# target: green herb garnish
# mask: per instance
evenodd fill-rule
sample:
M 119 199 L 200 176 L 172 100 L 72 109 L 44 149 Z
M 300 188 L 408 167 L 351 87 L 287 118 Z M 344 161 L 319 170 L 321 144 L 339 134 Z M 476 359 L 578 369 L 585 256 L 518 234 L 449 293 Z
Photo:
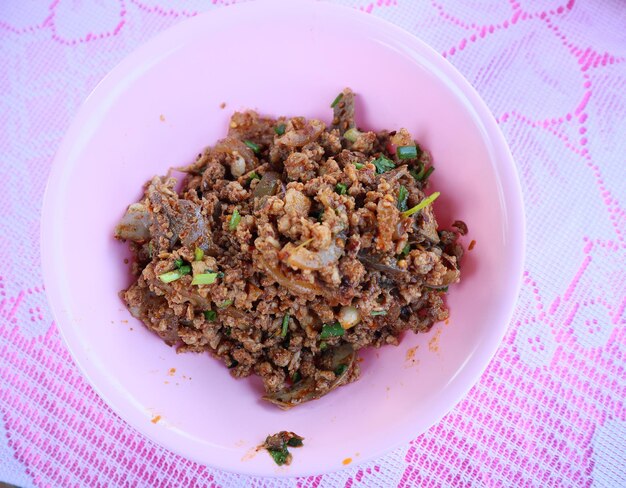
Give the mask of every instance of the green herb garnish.
M 299 447 L 303 446 L 303 442 L 304 438 L 296 435 L 292 436 L 287 442 L 288 447 Z
M 260 151 L 260 146 L 252 141 L 246 140 L 245 139 L 244 144 L 248 147 L 256 154 L 258 154 Z
M 407 199 L 409 194 L 407 189 L 405 186 L 401 185 L 398 192 L 398 202 L 397 206 L 400 211 L 406 211 L 407 209 Z
M 293 375 L 291 379 L 294 384 L 300 381 L 301 379 L 301 373 L 298 371 L 296 371 Z
M 257 179 L 261 179 L 261 178 L 257 173 L 253 171 L 253 172 L 248 175 L 248 181 L 249 183 L 254 180 Z
M 326 350 L 328 346 L 326 342 L 325 341 L 321 341 L 323 342 L 320 342 L 319 349 L 322 351 Z
M 284 337 L 287 335 L 290 316 L 288 313 L 283 317 L 282 324 L 281 336 Z
M 179 258 L 174 261 L 176 268 L 180 269 L 184 264 L 184 260 Z
M 360 163 L 356 162 L 358 163 L 354 163 L 357 170 L 359 170 L 363 168 L 364 166 L 364 164 Z
M 161 274 L 159 277 L 160 280 L 165 283 L 169 283 L 175 281 L 179 279 L 183 276 L 191 273 L 191 267 L 188 265 L 182 265 L 181 267 L 175 270 Z
M 344 364 L 340 364 L 334 371 L 334 374 L 339 377 L 340 376 L 348 369 L 348 366 Z
M 286 448 L 280 449 L 282 450 L 270 449 L 268 448 L 267 450 L 277 465 L 281 466 L 287 463 L 290 456 L 289 452 Z
M 441 192 L 434 192 L 415 206 L 408 210 L 404 212 L 402 212 L 402 216 L 407 217 L 412 215 L 424 208 L 435 201 L 439 196 Z
M 350 141 L 351 142 L 355 142 L 358 138 L 361 133 L 358 129 L 354 128 L 349 128 L 344 134 L 344 138 Z
M 395 168 L 395 164 L 389 159 L 382 155 L 373 161 L 373 163 L 376 167 L 376 171 L 378 174 L 382 174 L 390 170 Z
M 338 194 L 343 195 L 345 194 L 347 190 L 347 186 L 345 184 L 341 183 L 337 183 L 335 189 Z
M 281 136 L 285 133 L 286 127 L 286 125 L 284 124 L 280 124 L 274 128 L 275 133 L 280 136 Z
M 241 219 L 238 209 L 234 209 L 233 213 L 229 222 L 229 230 L 234 231 L 238 225 Z
M 203 311 L 204 316 L 207 321 L 213 321 L 217 318 L 217 314 L 214 310 Z
M 204 251 L 200 248 L 195 248 L 194 255 L 194 256 L 195 261 L 202 261 L 202 260 L 204 256 Z
M 330 106 L 330 108 L 334 108 L 340 101 L 343 97 L 343 92 L 338 95 L 337 96 L 333 101 Z
M 229 299 L 222 302 L 222 303 L 217 306 L 219 307 L 217 308 L 224 309 L 230 306 L 233 302 L 233 300 L 231 299 Z
M 387 315 L 387 311 L 385 310 L 374 310 L 369 314 L 372 316 L 380 316 Z
M 411 170 L 410 173 L 416 181 L 424 182 L 426 181 L 435 169 L 433 166 L 428 167 L 422 166 L 420 170 L 420 171 Z
M 410 253 L 411 249 L 411 248 L 410 244 L 407 243 L 403 248 L 401 252 L 402 257 L 403 256 L 406 256 Z
M 204 273 L 202 274 L 198 274 L 193 277 L 192 281 L 192 285 L 209 285 L 214 283 L 218 277 L 218 273 Z
M 332 324 L 324 324 L 322 330 L 320 334 L 320 338 L 325 339 L 331 337 L 339 337 L 344 335 L 345 331 L 339 322 Z
M 403 160 L 408 159 L 412 159 L 417 158 L 417 147 L 413 145 L 411 146 L 400 146 L 396 148 L 396 153 L 399 159 Z

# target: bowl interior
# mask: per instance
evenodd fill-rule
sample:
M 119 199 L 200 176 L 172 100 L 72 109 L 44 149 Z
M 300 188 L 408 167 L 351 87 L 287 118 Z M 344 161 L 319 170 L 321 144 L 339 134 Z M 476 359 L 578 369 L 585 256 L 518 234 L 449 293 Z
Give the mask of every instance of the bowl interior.
M 46 196 L 42 237 L 46 285 L 58 324 L 78 364 L 104 399 L 129 423 L 164 446 L 203 463 L 245 473 L 301 475 L 339 469 L 344 459 L 366 460 L 428 429 L 468 391 L 492 356 L 506 328 L 519 283 L 522 251 L 522 220 L 519 189 L 508 151 L 491 117 L 473 91 L 445 61 L 416 39 L 384 22 L 347 9 L 319 3 L 306 3 L 270 10 L 255 3 L 212 12 L 176 26 L 136 51 L 103 80 L 81 109 L 57 156 Z M 452 287 L 448 300 L 452 318 L 425 335 L 406 334 L 400 346 L 362 352 L 362 379 L 320 400 L 283 412 L 261 401 L 261 384 L 257 379 L 233 380 L 225 367 L 206 355 L 176 354 L 129 315 L 117 295 L 130 281 L 126 246 L 113 240 L 112 230 L 128 204 L 139 199 L 144 181 L 175 166 L 190 162 L 205 147 L 225 135 L 231 112 L 251 107 L 270 115 L 302 115 L 330 122 L 330 102 L 345 85 L 358 93 L 358 125 L 375 129 L 406 127 L 433 154 L 436 167 L 431 186 L 442 193 L 435 207 L 443 226 L 461 218 L 471 229 L 464 243 L 475 240 L 477 246 L 464 258 L 462 284 Z M 290 468 L 277 468 L 268 456 L 250 452 L 267 434 L 290 429 L 306 438 L 305 448 L 297 452 Z

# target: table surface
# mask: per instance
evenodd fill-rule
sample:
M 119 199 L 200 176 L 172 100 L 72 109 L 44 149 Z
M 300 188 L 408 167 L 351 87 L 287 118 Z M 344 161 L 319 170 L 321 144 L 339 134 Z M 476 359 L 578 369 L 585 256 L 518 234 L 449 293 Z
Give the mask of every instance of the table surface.
M 98 81 L 130 51 L 162 30 L 203 10 L 226 8 L 235 0 L 64 0 L 8 1 L 0 3 L 0 310 L 0 480 L 22 486 L 270 486 L 274 487 L 503 486 L 626 486 L 626 4 L 621 0 L 475 0 L 471 1 L 345 0 L 340 2 L 390 20 L 425 40 L 459 69 L 482 95 L 497 119 L 511 147 L 521 179 L 527 217 L 528 247 L 522 288 L 514 317 L 501 347 L 479 383 L 441 422 L 422 435 L 375 461 L 331 474 L 288 480 L 249 478 L 195 464 L 150 442 L 112 413 L 79 373 L 59 335 L 48 308 L 42 282 L 39 248 L 39 222 L 43 192 L 53 156 L 76 110 Z

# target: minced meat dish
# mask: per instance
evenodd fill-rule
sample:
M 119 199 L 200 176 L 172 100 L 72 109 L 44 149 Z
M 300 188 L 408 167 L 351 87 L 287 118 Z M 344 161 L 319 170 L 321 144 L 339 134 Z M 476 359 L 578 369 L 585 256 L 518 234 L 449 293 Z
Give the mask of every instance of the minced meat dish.
M 207 352 L 225 363 L 235 378 L 256 374 L 264 381 L 266 399 L 284 409 L 321 396 L 359 377 L 356 351 L 364 347 L 398 343 L 402 331 L 424 332 L 449 315 L 443 300 L 448 285 L 460 281 L 459 262 L 463 251 L 456 238 L 467 230 L 465 224 L 457 221 L 451 230 L 440 230 L 431 205 L 440 193 L 426 193 L 432 168 L 430 155 L 415 142 L 407 130 L 371 132 L 357 129 L 354 116 L 354 94 L 347 88 L 331 103 L 334 110 L 332 124 L 302 117 L 269 118 L 252 111 L 233 113 L 227 136 L 199 155 L 194 163 L 178 170 L 185 174 L 178 189 L 174 177 L 155 177 L 146 183 L 144 197 L 130 206 L 116 230 L 116 237 L 130 242 L 136 281 L 120 294 L 131 313 L 178 351 Z

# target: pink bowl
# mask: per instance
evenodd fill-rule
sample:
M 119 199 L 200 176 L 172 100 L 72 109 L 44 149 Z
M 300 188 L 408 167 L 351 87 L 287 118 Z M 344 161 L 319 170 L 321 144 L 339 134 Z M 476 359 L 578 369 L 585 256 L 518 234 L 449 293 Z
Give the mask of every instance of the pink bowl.
M 361 463 L 419 435 L 436 422 L 468 392 L 492 358 L 508 325 L 519 288 L 523 263 L 524 229 L 520 187 L 506 143 L 488 109 L 465 79 L 446 61 L 424 43 L 400 29 L 372 16 L 326 3 L 266 1 L 219 9 L 176 25 L 132 53 L 101 82 L 80 109 L 56 156 L 47 189 L 42 220 L 42 251 L 46 289 L 58 325 L 77 364 L 103 399 L 127 422 L 157 443 L 196 461 L 232 471 L 262 475 L 306 475 L 339 469 L 347 458 Z M 231 111 L 251 107 L 268 114 L 302 115 L 330 120 L 329 104 L 345 85 L 357 92 L 359 125 L 375 129 L 407 127 L 433 154 L 436 165 L 432 186 L 443 193 L 435 207 L 444 226 L 459 218 L 467 223 L 476 246 L 464 259 L 462 284 L 452 287 L 448 300 L 452 319 L 423 335 L 406 334 L 400 346 L 362 352 L 362 379 L 324 398 L 284 413 L 262 401 L 259 380 L 232 380 L 224 366 L 206 355 L 177 355 L 130 316 L 116 294 L 129 283 L 125 246 L 112 240 L 112 230 L 128 204 L 140 197 L 142 184 L 154 174 L 164 174 L 170 166 L 190 162 L 199 151 L 225 134 Z M 305 437 L 305 447 L 296 451 L 291 467 L 277 468 L 266 453 L 250 454 L 267 434 L 289 429 Z

